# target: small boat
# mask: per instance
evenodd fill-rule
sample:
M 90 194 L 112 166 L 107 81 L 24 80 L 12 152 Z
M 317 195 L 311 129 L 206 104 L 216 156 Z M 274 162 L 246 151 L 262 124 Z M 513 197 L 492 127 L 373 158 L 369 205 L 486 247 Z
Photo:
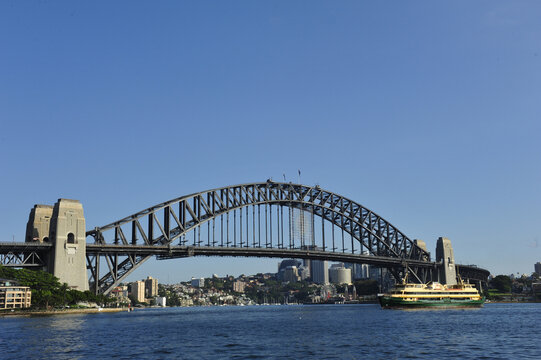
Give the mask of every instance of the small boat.
M 443 285 L 437 282 L 430 282 L 427 284 L 419 284 L 403 282 L 402 284 L 396 286 L 390 293 L 384 294 L 378 294 L 378 299 L 383 309 L 389 309 L 393 308 L 398 309 L 435 308 L 469 308 L 482 307 L 486 298 L 481 296 L 473 284 L 465 283 L 459 278 L 458 284 L 454 285 Z

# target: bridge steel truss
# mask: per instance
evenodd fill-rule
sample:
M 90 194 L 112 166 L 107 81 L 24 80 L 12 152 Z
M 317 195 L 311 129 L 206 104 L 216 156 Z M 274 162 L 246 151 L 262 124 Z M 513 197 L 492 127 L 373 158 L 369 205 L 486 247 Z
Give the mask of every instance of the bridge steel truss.
M 52 248 L 52 244 L 34 243 L 18 243 L 0 242 L 0 265 L 8 267 L 23 268 L 45 269 L 47 266 L 47 262 L 49 257 L 49 253 Z
M 87 236 L 94 237 L 94 244 L 88 243 L 86 252 L 91 288 L 97 293 L 107 294 L 129 274 L 153 255 L 161 259 L 199 255 L 214 256 L 250 256 L 333 260 L 354 263 L 366 263 L 387 268 L 396 279 L 402 278 L 407 272 L 411 281 L 428 282 L 439 264 L 430 261 L 430 255 L 386 220 L 372 211 L 349 199 L 316 186 L 312 187 L 305 185 L 267 181 L 262 183 L 254 183 L 223 187 L 177 198 L 154 206 L 110 224 L 87 232 Z M 289 212 L 299 211 L 311 214 L 311 230 L 315 230 L 314 215 L 321 219 L 321 238 L 317 247 L 314 240 L 292 237 L 291 222 L 287 228 L 288 236 L 284 234 L 284 209 Z M 206 240 L 201 238 L 201 229 L 206 227 Z M 335 226 L 342 235 L 335 238 Z M 193 239 L 186 238 L 188 233 L 193 234 Z M 102 265 L 101 258 L 105 258 L 106 267 Z M 106 272 L 103 276 L 100 267 L 104 267 Z

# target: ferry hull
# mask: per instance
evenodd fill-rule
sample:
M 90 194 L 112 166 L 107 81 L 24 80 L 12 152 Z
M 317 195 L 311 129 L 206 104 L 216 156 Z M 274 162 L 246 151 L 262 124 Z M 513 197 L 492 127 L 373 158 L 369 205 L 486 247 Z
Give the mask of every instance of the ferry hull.
M 388 296 L 380 296 L 379 299 L 380 304 L 383 309 L 410 309 L 433 308 L 444 309 L 449 308 L 449 309 L 472 308 L 479 308 L 483 306 L 485 299 L 473 300 L 430 299 L 422 299 L 414 301 Z

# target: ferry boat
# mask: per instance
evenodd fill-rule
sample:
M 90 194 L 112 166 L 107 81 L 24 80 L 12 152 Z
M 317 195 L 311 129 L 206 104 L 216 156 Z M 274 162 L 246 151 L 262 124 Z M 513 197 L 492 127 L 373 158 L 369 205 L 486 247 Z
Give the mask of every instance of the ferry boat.
M 396 286 L 389 294 L 378 294 L 378 299 L 383 309 L 392 308 L 404 309 L 419 308 L 463 308 L 482 307 L 485 300 L 479 293 L 473 284 L 465 283 L 459 278 L 458 285 L 443 285 L 437 282 L 431 282 L 427 284 L 417 284 L 404 282 Z

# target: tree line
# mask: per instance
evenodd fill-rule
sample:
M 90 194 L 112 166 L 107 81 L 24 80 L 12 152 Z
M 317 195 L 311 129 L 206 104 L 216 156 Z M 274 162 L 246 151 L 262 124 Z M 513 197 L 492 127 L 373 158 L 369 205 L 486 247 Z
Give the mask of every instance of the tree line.
M 5 267 L 0 265 L 0 278 L 14 280 L 20 285 L 30 287 L 32 293 L 31 308 L 38 309 L 62 308 L 67 306 L 74 307 L 80 302 L 94 302 L 101 305 L 105 305 L 113 301 L 104 295 L 96 295 L 89 291 L 79 291 L 74 289 L 70 289 L 66 283 L 60 283 L 59 279 L 53 275 L 47 272 L 39 270 L 16 269 Z

